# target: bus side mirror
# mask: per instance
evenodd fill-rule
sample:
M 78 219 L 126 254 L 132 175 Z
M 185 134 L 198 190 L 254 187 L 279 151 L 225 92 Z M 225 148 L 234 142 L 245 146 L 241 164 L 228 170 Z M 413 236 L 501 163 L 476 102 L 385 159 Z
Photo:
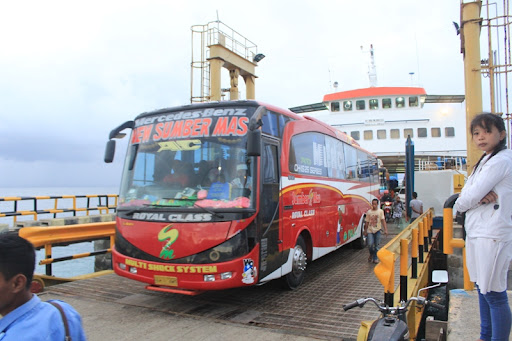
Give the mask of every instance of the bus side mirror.
M 106 145 L 105 153 L 104 158 L 104 162 L 107 163 L 112 163 L 112 162 L 114 158 L 115 151 L 115 147 L 116 143 L 115 140 L 109 140 Z
M 248 132 L 247 141 L 247 155 L 250 156 L 260 156 L 261 154 L 261 131 L 260 129 L 256 129 Z

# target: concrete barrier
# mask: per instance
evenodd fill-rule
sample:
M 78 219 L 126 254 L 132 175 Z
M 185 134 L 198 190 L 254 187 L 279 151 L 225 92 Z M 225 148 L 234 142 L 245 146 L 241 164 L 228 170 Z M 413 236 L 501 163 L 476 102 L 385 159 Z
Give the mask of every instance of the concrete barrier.
M 40 221 L 19 221 L 17 222 L 16 222 L 13 228 L 16 230 L 17 230 L 24 227 L 41 226 L 42 226 Z
M 64 224 L 64 218 L 55 218 L 51 219 L 44 219 L 40 220 L 41 224 L 41 226 L 63 226 Z
M 95 272 L 105 270 L 111 270 L 112 268 L 112 257 L 111 253 L 107 253 L 107 254 L 96 255 L 95 258 L 95 262 L 94 264 L 95 268 Z M 110 248 L 110 240 L 108 239 L 104 239 L 102 240 L 98 240 L 94 241 L 94 250 L 97 251 L 106 249 Z
M 9 225 L 7 224 L 0 224 L 0 233 L 7 232 L 9 229 Z
M 104 214 L 102 215 L 90 215 L 89 217 L 91 220 L 91 222 L 107 222 L 114 221 L 115 219 L 115 214 Z

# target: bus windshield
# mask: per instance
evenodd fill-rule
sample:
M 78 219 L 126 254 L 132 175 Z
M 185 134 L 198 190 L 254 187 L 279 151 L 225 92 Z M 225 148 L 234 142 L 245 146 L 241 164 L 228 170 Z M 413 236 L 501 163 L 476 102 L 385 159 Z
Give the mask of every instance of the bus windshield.
M 220 114 L 215 117 L 201 117 L 207 110 L 176 114 L 165 113 L 142 118 L 137 120 L 131 137 L 125 162 L 119 199 L 119 209 L 182 209 L 189 210 L 201 208 L 234 210 L 244 208 L 255 208 L 255 196 L 252 191 L 255 186 L 255 168 L 251 158 L 247 157 L 246 149 L 248 116 L 245 111 L 251 107 L 242 109 L 216 109 Z M 195 119 L 182 119 L 185 117 L 195 117 Z

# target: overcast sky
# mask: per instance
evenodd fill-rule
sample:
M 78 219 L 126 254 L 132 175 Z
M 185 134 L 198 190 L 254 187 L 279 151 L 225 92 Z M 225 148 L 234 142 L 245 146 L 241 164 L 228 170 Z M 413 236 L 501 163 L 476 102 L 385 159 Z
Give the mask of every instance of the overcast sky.
M 103 164 L 104 147 L 111 129 L 145 111 L 190 103 L 191 26 L 207 24 L 218 19 L 257 45 L 259 51 L 267 56 L 257 67 L 256 98 L 285 108 L 322 101 L 323 95 L 333 91 L 332 83 L 339 82 L 338 91 L 369 86 L 367 74 L 369 46 L 374 45 L 378 86 L 423 86 L 429 94 L 464 94 L 463 60 L 460 51 L 460 40 L 451 22 L 460 20 L 459 0 L 329 1 L 318 0 L 196 1 L 26 1 L 1 1 L 0 15 L 0 187 L 65 186 L 115 186 L 119 184 L 126 144 L 119 144 L 114 164 Z

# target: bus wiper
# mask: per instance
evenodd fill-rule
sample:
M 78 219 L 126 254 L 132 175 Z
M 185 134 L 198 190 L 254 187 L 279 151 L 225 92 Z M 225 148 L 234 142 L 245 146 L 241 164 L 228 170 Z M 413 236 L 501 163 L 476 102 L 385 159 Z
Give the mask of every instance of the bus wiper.
M 224 218 L 224 215 L 223 215 L 212 210 L 205 208 L 207 207 L 200 206 L 194 203 L 194 207 L 202 209 L 207 212 L 220 219 Z
M 121 209 L 121 210 L 118 209 L 117 211 L 121 213 L 121 212 L 126 215 L 130 216 L 134 214 L 134 213 L 140 211 L 137 209 L 126 210 L 126 211 Z
M 183 205 L 175 205 L 169 204 L 165 205 L 159 204 L 143 204 L 143 206 L 148 207 L 180 207 Z

